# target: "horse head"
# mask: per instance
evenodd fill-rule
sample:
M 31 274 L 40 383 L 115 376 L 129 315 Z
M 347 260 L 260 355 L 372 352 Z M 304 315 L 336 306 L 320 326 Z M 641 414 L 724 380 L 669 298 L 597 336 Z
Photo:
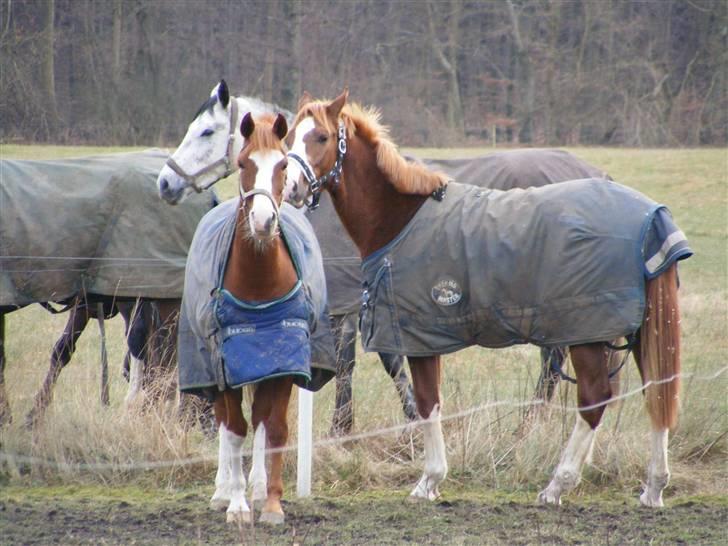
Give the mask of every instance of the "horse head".
M 157 180 L 160 197 L 171 204 L 177 204 L 193 191 L 199 192 L 210 187 L 214 183 L 235 171 L 234 160 L 242 146 L 242 141 L 236 130 L 237 120 L 237 100 L 231 99 L 226 81 L 222 80 L 213 89 L 209 97 L 199 109 L 188 129 L 182 142 L 161 170 Z
M 339 118 L 348 96 L 348 88 L 332 101 L 315 101 L 305 92 L 298 105 L 298 113 L 286 140 L 290 150 L 289 158 L 293 160 L 287 174 L 286 189 L 286 201 L 300 208 L 305 202 L 309 195 L 313 195 L 313 207 L 317 201 L 317 195 L 327 183 L 337 183 L 341 173 L 341 168 L 346 149 L 346 130 Z
M 287 148 L 284 142 L 288 129 L 286 120 L 282 114 L 261 116 L 255 119 L 248 112 L 243 118 L 240 125 L 240 133 L 246 143 L 237 158 L 237 165 L 241 169 L 240 182 L 241 207 L 247 215 L 250 234 L 259 242 L 264 243 L 273 239 L 277 235 L 279 208 L 283 198 L 287 165 Z

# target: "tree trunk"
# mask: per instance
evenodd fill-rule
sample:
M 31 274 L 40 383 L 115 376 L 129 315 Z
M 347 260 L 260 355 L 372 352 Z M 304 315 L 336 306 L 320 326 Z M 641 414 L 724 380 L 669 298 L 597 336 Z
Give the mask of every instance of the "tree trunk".
M 55 90 L 54 49 L 54 30 L 55 0 L 43 0 L 40 6 L 40 18 L 42 31 L 40 39 L 40 53 L 41 57 L 40 68 L 40 82 L 45 104 L 45 126 L 46 138 L 50 139 L 57 129 L 58 119 Z

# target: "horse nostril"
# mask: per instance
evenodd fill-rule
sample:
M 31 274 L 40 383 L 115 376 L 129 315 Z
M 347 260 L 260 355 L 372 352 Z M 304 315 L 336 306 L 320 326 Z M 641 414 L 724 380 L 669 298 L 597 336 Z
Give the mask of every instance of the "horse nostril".
M 274 219 L 272 218 L 274 217 L 269 217 L 266 221 L 264 227 L 265 231 L 271 231 Z
M 169 188 L 169 183 L 166 178 L 165 178 L 160 181 L 160 189 L 162 192 L 166 192 Z

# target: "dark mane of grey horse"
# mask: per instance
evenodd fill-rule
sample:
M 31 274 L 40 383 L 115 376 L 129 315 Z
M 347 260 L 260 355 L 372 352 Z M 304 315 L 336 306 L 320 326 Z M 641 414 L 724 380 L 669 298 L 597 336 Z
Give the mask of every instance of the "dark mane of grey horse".
M 206 111 L 211 113 L 215 105 L 219 100 L 217 96 L 213 95 L 208 98 L 199 108 L 191 120 L 193 121 L 196 119 Z

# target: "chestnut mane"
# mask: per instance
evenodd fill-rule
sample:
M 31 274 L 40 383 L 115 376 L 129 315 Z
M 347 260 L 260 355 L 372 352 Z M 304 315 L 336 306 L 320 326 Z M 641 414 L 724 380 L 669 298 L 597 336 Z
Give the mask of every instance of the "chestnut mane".
M 279 149 L 286 145 L 273 133 L 273 127 L 276 117 L 274 114 L 266 113 L 252 117 L 255 124 L 255 129 L 246 142 L 244 147 L 258 150 Z
M 379 109 L 372 107 L 363 107 L 355 102 L 344 106 L 342 113 L 348 138 L 358 135 L 376 150 L 376 162 L 378 167 L 398 192 L 406 194 L 428 195 L 447 183 L 449 179 L 444 173 L 432 171 L 420 164 L 410 162 L 404 159 L 391 139 L 388 128 L 380 123 L 381 113 Z M 297 115 L 294 126 L 303 118 L 310 116 L 327 131 L 335 134 L 338 129 L 331 124 L 326 114 L 326 101 L 314 101 L 305 105 Z

